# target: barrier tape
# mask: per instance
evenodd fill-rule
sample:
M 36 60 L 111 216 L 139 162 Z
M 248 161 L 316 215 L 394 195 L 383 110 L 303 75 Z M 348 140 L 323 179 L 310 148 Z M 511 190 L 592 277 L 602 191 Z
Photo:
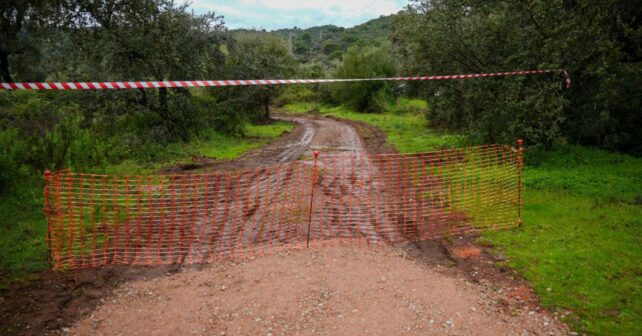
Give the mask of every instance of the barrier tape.
M 143 81 L 111 82 L 42 82 L 0 83 L 0 89 L 9 90 L 93 90 L 126 89 L 181 88 L 192 87 L 218 87 L 241 86 L 297 84 L 324 83 L 353 82 L 378 81 L 426 81 L 483 78 L 513 76 L 522 76 L 540 74 L 551 74 L 560 73 L 565 76 L 566 88 L 570 88 L 571 82 L 570 76 L 566 70 L 527 70 L 525 71 L 447 75 L 441 75 L 410 77 L 359 78 L 347 79 L 266 79 L 220 80 L 195 80 L 173 81 Z

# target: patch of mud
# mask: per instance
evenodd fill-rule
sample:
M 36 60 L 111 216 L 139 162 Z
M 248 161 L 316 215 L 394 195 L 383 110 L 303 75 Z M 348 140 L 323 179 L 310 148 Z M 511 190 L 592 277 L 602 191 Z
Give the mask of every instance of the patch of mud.
M 368 153 L 375 154 L 395 153 L 397 152 L 394 147 L 387 143 L 387 136 L 382 130 L 374 126 L 364 122 L 356 121 L 330 116 L 326 116 L 326 117 L 348 125 L 354 129 L 362 140 L 364 148 Z
M 537 297 L 526 280 L 513 270 L 499 265 L 507 260 L 495 251 L 489 251 L 487 246 L 482 246 L 477 243 L 479 236 L 472 234 L 468 235 L 406 243 L 396 245 L 406 252 L 409 259 L 416 260 L 448 276 L 463 278 L 470 282 L 484 287 L 495 292 L 502 311 L 510 315 L 526 313 L 544 311 L 540 306 Z M 559 313 L 554 313 L 556 319 Z
M 178 269 L 174 267 L 108 267 L 100 269 L 81 270 L 68 273 L 56 272 L 43 272 L 37 275 L 37 279 L 22 285 L 17 284 L 6 289 L 0 290 L 0 335 L 44 335 L 58 332 L 68 327 L 78 319 L 88 315 L 99 304 L 112 294 L 114 288 L 127 281 L 145 279 L 175 273 Z

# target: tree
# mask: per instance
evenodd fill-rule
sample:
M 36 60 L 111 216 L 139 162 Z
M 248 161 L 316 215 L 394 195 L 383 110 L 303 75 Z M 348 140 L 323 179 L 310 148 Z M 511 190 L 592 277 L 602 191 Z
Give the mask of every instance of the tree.
M 390 43 L 384 43 L 379 47 L 369 46 L 354 46 L 349 48 L 337 70 L 337 78 L 362 78 L 385 77 L 393 76 L 396 72 L 395 61 L 392 54 Z M 386 103 L 390 98 L 390 83 L 379 81 L 369 81 L 365 82 L 361 82 L 337 84 L 333 87 L 332 94 L 333 98 L 339 102 L 347 105 L 360 111 L 369 112 L 379 112 L 385 109 Z
M 555 1 L 535 0 L 514 2 L 467 0 L 417 1 L 395 20 L 393 39 L 408 74 L 422 74 L 486 72 L 539 68 L 568 70 L 573 76 L 574 88 L 564 91 L 560 75 L 492 79 L 473 81 L 442 82 L 423 86 L 424 93 L 431 103 L 430 120 L 443 126 L 468 131 L 482 141 L 514 142 L 517 137 L 524 137 L 531 144 L 551 145 L 564 139 L 577 143 L 642 152 L 642 119 L 639 115 L 641 92 L 633 87 L 640 87 L 642 74 L 640 42 L 642 34 L 640 8 L 624 0 L 594 1 Z
M 188 12 L 187 4 L 177 6 L 173 0 L 89 1 L 80 1 L 81 27 L 73 32 L 74 57 L 62 55 L 66 61 L 65 69 L 73 69 L 68 76 L 90 80 L 100 78 L 107 80 L 116 78 L 123 80 L 169 80 L 218 77 L 222 74 L 224 59 L 221 47 L 226 41 L 225 31 L 222 18 L 212 13 L 197 15 Z M 167 134 L 171 137 L 185 140 L 189 135 L 189 129 L 200 123 L 191 113 L 192 109 L 184 96 L 190 96 L 189 90 L 158 88 L 157 100 L 149 96 L 148 91 L 140 90 L 141 98 L 138 102 L 148 108 L 158 111 Z M 180 106 L 172 111 L 171 106 Z
M 43 33 L 59 24 L 68 13 L 69 1 L 59 0 L 48 1 L 44 0 L 5 0 L 0 3 L 0 79 L 6 82 L 14 82 L 13 73 L 17 74 L 21 80 L 42 80 L 43 76 L 38 67 L 40 59 L 39 39 Z
M 261 32 L 243 32 L 235 35 L 235 39 L 231 46 L 230 52 L 226 62 L 226 73 L 229 78 L 240 79 L 276 79 L 287 78 L 297 72 L 297 62 L 288 52 L 287 45 L 283 39 L 272 34 Z M 275 86 L 251 86 L 253 87 L 238 88 L 234 89 L 235 94 L 233 96 L 237 98 L 242 97 L 250 114 L 260 116 L 264 119 L 270 119 L 269 108 L 271 97 L 275 95 L 279 88 Z

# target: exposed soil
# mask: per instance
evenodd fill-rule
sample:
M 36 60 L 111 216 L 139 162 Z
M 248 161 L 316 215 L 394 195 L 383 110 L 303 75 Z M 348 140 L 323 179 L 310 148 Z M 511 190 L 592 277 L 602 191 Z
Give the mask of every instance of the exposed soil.
M 566 329 L 546 314 L 527 308 L 508 312 L 503 304 L 504 296 L 483 285 L 474 284 L 461 277 L 448 276 L 408 257 L 404 249 L 382 246 L 340 247 L 334 246 L 286 252 L 243 262 L 218 264 L 199 271 L 186 271 L 171 276 L 127 283 L 117 289 L 114 295 L 89 316 L 71 328 L 70 335 L 162 335 L 179 334 L 212 335 L 352 335 L 362 334 L 383 335 L 564 335 Z
M 0 334 L 39 335 L 60 333 L 118 335 L 152 334 L 157 335 L 180 334 L 365 334 L 439 334 L 476 335 L 481 334 L 558 335 L 567 333 L 566 327 L 540 308 L 536 298 L 527 284 L 512 272 L 494 266 L 499 257 L 486 253 L 484 247 L 476 245 L 474 235 L 404 244 L 393 247 L 329 247 L 281 253 L 258 257 L 242 262 L 229 262 L 187 267 L 116 267 L 60 273 L 45 272 L 36 282 L 0 291 Z M 385 134 L 375 127 L 363 123 L 320 117 L 278 116 L 300 124 L 292 132 L 262 149 L 249 152 L 238 160 L 213 163 L 204 158 L 194 167 L 174 167 L 165 171 L 174 173 L 190 168 L 209 170 L 235 170 L 291 161 L 301 157 L 310 157 L 315 150 L 324 154 L 394 152 L 385 142 Z M 362 180 L 377 180 L 377 168 L 361 162 Z M 386 219 L 375 210 L 364 210 L 372 218 Z M 368 235 L 373 230 L 366 225 L 359 229 Z
M 355 130 L 362 141 L 363 146 L 368 153 L 395 153 L 396 151 L 393 146 L 386 142 L 386 134 L 380 129 L 372 125 L 362 122 L 339 118 L 331 116 L 326 116 L 326 117 L 348 125 Z

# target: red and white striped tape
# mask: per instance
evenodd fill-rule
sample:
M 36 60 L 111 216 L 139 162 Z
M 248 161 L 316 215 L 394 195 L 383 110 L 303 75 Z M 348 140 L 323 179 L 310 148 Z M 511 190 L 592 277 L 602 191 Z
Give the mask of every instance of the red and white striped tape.
M 566 87 L 570 88 L 571 82 L 570 75 L 564 70 L 527 70 L 522 71 L 487 73 L 409 77 L 367 78 L 345 79 L 265 79 L 243 80 L 200 80 L 178 81 L 138 81 L 116 82 L 46 82 L 0 83 L 0 89 L 9 90 L 88 90 L 166 88 L 205 87 L 244 86 L 265 85 L 298 84 L 319 83 L 355 82 L 370 81 L 425 81 L 478 78 L 512 76 L 521 76 L 538 74 L 561 73 L 565 76 L 566 82 Z

